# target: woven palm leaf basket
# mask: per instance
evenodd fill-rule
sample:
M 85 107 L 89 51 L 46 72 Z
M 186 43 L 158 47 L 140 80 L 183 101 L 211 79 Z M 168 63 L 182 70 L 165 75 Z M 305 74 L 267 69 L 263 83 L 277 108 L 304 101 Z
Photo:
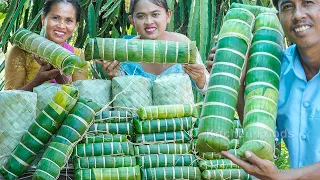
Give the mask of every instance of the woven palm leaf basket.
M 8 157 L 13 150 L 20 141 L 22 135 L 26 132 L 28 128 L 34 120 L 36 116 L 36 110 L 37 96 L 35 93 L 22 91 L 18 90 L 13 90 L 11 91 L 6 91 L 0 92 L 0 100 L 1 98 L 0 105 L 0 167 L 5 164 Z
M 190 77 L 185 73 L 169 73 L 171 74 L 167 74 L 158 76 L 153 85 L 153 104 L 156 105 L 180 104 L 194 104 L 194 98 Z
M 95 80 L 79 80 L 73 83 L 74 86 L 78 87 L 79 93 L 82 98 L 85 98 L 90 99 L 95 102 L 101 105 L 105 105 L 109 103 L 110 102 L 111 88 L 111 81 L 107 80 L 97 79 Z
M 152 104 L 152 84 L 151 79 L 140 76 L 121 76 L 112 79 L 112 96 L 114 100 L 113 105 L 114 108 L 121 110 L 121 108 L 128 108 L 137 109 L 143 106 L 151 106 Z
M 36 114 L 38 115 L 47 105 L 52 99 L 56 93 L 61 87 L 61 84 L 51 83 L 45 83 L 43 84 L 38 86 L 33 89 L 33 93 L 34 91 L 37 95 L 37 109 Z

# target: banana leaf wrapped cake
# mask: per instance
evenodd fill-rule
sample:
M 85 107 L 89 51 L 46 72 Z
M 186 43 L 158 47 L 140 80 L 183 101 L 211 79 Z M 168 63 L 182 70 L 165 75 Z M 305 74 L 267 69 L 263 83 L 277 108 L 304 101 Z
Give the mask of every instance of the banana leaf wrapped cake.
M 124 39 L 102 38 L 90 38 L 85 50 L 86 60 L 92 60 L 96 59 L 107 60 L 117 60 L 123 62 L 130 61 L 134 62 L 157 63 L 162 63 L 164 64 L 169 63 L 196 64 L 196 55 L 197 51 L 196 42 L 176 42 L 172 41 L 152 40 L 144 40 L 134 39 L 128 40 Z
M 61 170 L 67 162 L 72 152 L 73 148 L 82 138 L 92 123 L 96 112 L 102 108 L 98 104 L 86 99 L 79 99 L 78 101 L 69 114 L 58 131 L 56 135 L 52 140 L 43 155 L 33 176 L 33 179 L 58 179 Z
M 140 171 L 134 156 L 134 145 L 129 140 L 134 133 L 133 129 L 132 120 L 136 115 L 130 111 L 114 111 L 104 108 L 96 113 L 93 123 L 90 127 L 82 142 L 75 147 L 73 159 L 74 159 L 75 175 L 75 179 L 101 179 L 99 178 L 108 179 L 140 179 Z
M 72 53 L 67 50 L 60 45 L 53 42 L 43 37 L 24 28 L 19 28 L 21 29 L 17 30 L 11 38 L 11 42 L 16 45 L 20 48 L 28 52 L 32 53 L 37 54 L 42 58 L 53 66 L 63 71 L 67 75 L 73 74 L 84 67 L 87 63 L 79 57 Z
M 248 150 L 252 152 L 261 158 L 273 161 L 275 150 L 275 131 L 277 111 L 278 93 L 280 77 L 280 70 L 281 64 L 280 60 L 282 51 L 282 43 L 278 40 L 282 38 L 282 31 L 280 23 L 276 15 L 269 13 L 262 13 L 257 16 L 254 29 L 255 31 L 255 37 L 250 50 L 250 55 L 248 63 L 248 69 L 245 81 L 246 82 L 245 93 L 244 121 L 243 125 L 244 131 L 242 135 L 241 146 L 237 154 L 244 158 L 244 152 Z M 272 32 L 268 36 L 264 35 L 268 32 Z
M 219 34 L 219 38 L 215 60 L 211 73 L 208 90 L 204 100 L 203 109 L 201 113 L 201 118 L 199 127 L 198 140 L 196 145 L 199 152 L 220 152 L 223 150 L 227 150 L 233 134 L 233 123 L 240 85 L 240 81 L 242 72 L 247 59 L 247 55 L 251 44 L 252 34 L 252 30 L 254 27 L 255 16 L 250 11 L 241 8 L 237 9 L 233 9 L 226 14 L 223 25 Z M 241 17 L 249 17 L 246 19 L 241 19 Z

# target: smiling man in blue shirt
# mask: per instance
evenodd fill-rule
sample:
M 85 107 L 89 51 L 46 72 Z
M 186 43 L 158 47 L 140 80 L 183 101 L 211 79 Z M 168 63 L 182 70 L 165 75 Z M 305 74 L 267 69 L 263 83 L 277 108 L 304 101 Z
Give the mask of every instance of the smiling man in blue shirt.
M 279 11 L 279 18 L 285 33 L 288 39 L 295 44 L 286 49 L 283 55 L 282 62 L 280 83 L 278 109 L 277 124 L 278 131 L 282 135 L 288 149 L 290 158 L 290 165 L 292 169 L 284 171 L 279 171 L 273 163 L 267 160 L 262 160 L 250 152 L 246 152 L 245 154 L 249 162 L 246 162 L 226 152 L 221 153 L 237 164 L 244 168 L 246 172 L 255 176 L 260 179 L 278 179 L 282 180 L 289 179 L 320 179 L 320 75 L 319 71 L 320 67 L 320 0 L 272 0 Z

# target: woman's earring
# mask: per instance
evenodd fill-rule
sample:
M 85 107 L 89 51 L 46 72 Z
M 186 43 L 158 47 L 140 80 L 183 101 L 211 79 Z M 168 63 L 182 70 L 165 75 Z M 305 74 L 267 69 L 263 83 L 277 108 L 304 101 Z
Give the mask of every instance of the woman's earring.
M 45 39 L 47 34 L 46 34 L 47 20 L 48 19 L 44 19 L 44 25 L 43 23 L 42 28 L 40 32 L 40 36 L 45 37 Z
M 44 27 L 45 26 L 43 26 L 40 32 L 40 36 L 45 37 L 46 37 L 46 31 Z

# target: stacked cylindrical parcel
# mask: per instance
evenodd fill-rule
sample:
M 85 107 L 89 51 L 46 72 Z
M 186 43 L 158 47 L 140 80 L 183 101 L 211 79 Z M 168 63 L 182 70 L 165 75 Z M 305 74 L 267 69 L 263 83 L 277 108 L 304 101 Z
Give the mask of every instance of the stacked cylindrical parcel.
M 141 175 L 142 179 L 150 180 L 179 179 L 201 179 L 201 174 L 199 169 L 197 166 L 197 159 L 192 153 L 190 146 L 191 137 L 188 133 L 192 126 L 195 117 L 197 117 L 196 107 L 190 104 L 183 105 L 168 105 L 143 107 L 138 110 L 139 118 L 134 120 L 134 125 L 136 133 L 135 142 L 137 145 L 135 148 L 135 153 L 137 157 L 137 163 L 141 168 Z
M 125 62 L 130 61 L 140 63 L 140 62 L 149 63 L 158 63 L 165 64 L 169 63 L 192 64 L 196 64 L 197 47 L 195 41 L 189 42 L 179 42 L 159 40 L 150 40 L 130 39 L 132 40 L 116 38 L 118 39 L 110 38 L 90 38 L 86 46 L 85 51 L 85 59 L 89 61 L 91 60 L 98 59 L 110 61 L 111 60 L 117 60 L 121 62 Z
M 97 111 L 101 110 L 101 106 L 96 103 L 86 99 L 79 98 L 76 104 L 70 112 L 55 136 L 50 143 L 46 149 L 43 155 L 33 176 L 34 180 L 40 179 L 53 180 L 58 179 L 61 170 L 65 165 L 69 159 L 74 148 L 77 143 L 81 140 L 88 129 L 93 122 L 94 117 Z
M 194 153 L 198 155 L 199 167 L 202 173 L 202 179 L 210 180 L 235 179 L 252 179 L 252 177 L 246 173 L 238 166 L 228 159 L 226 159 L 218 153 L 214 152 L 203 152 L 197 153 L 195 146 L 197 140 L 197 136 L 199 128 L 198 127 L 200 120 L 199 118 L 194 125 L 192 130 L 193 140 L 192 144 Z M 228 151 L 233 154 L 237 154 L 237 150 L 240 146 L 240 140 L 242 129 L 241 125 L 239 120 L 234 120 L 234 125 L 233 130 L 234 128 L 233 138 L 230 142 L 229 146 Z
M 99 179 L 109 179 L 120 180 L 124 179 L 135 180 L 140 180 L 140 170 L 136 162 L 133 143 L 129 142 L 129 138 L 133 136 L 134 131 L 132 121 L 135 115 L 128 111 L 111 111 L 104 109 L 96 114 L 94 124 L 90 127 L 88 132 L 84 137 L 81 143 L 76 146 L 73 157 L 74 161 L 75 175 L 75 179 L 80 180 L 84 179 L 88 180 Z
M 239 91 L 241 75 L 246 61 L 250 46 L 252 37 L 252 33 L 255 17 L 251 12 L 245 9 L 237 8 L 228 11 L 224 19 L 223 25 L 220 31 L 216 54 L 215 55 L 215 62 L 212 69 L 208 89 L 204 101 L 199 128 L 198 139 L 196 145 L 198 152 L 220 152 L 228 149 L 233 133 L 233 123 L 236 106 L 238 98 L 238 91 Z
M 70 110 L 74 107 L 77 101 L 78 97 L 78 91 L 75 87 L 67 85 L 63 85 L 57 92 L 51 101 L 43 110 L 37 117 L 33 123 L 29 126 L 28 130 L 22 137 L 20 142 L 13 151 L 8 159 L 6 164 L 0 168 L 0 173 L 7 179 L 16 179 L 22 175 L 27 169 L 36 157 L 42 148 L 43 149 L 52 137 L 58 130 L 65 119 Z
M 281 62 L 281 55 L 283 48 L 283 38 L 281 26 L 276 14 L 272 13 L 261 13 L 256 18 L 254 29 L 254 36 L 252 42 L 248 64 L 248 68 L 245 83 L 246 84 L 245 91 L 244 123 L 243 124 L 244 132 L 242 136 L 241 146 L 237 154 L 244 158 L 244 152 L 248 150 L 252 152 L 261 158 L 271 160 L 273 160 L 275 148 L 275 130 L 277 111 L 278 92 L 279 86 Z

